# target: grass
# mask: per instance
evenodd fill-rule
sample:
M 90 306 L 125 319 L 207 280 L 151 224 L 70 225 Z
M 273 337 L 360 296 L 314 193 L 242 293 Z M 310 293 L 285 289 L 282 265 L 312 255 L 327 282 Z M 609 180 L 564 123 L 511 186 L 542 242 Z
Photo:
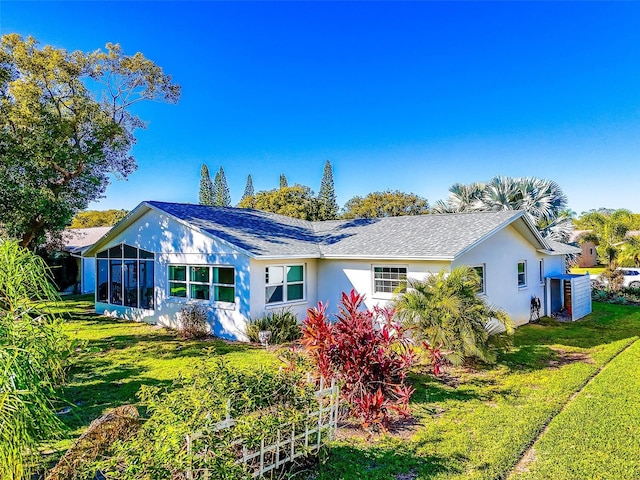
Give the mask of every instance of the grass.
M 416 392 L 411 400 L 416 424 L 406 424 L 390 434 L 371 439 L 358 435 L 345 435 L 333 445 L 327 460 L 311 472 L 310 477 L 318 480 L 355 479 L 495 479 L 509 476 L 522 455 L 535 442 L 535 455 L 525 471 L 512 477 L 520 480 L 591 478 L 614 479 L 640 478 L 640 466 L 634 446 L 640 443 L 640 424 L 635 407 L 640 399 L 640 342 L 635 343 L 640 333 L 640 309 L 632 306 L 593 303 L 593 315 L 579 322 L 562 324 L 545 318 L 540 324 L 523 326 L 516 331 L 513 350 L 499 356 L 497 364 L 452 369 L 444 379 L 434 379 L 431 375 L 416 373 L 411 377 Z M 278 363 L 273 354 L 246 344 L 233 344 L 216 340 L 184 341 L 172 332 L 149 325 L 104 318 L 92 313 L 92 299 L 81 297 L 66 301 L 62 308 L 68 315 L 65 331 L 81 343 L 74 357 L 68 383 L 60 390 L 71 411 L 61 417 L 70 429 L 67 437 L 53 447 L 59 451 L 67 446 L 90 422 L 109 408 L 136 401 L 136 392 L 142 384 L 168 386 L 178 373 L 193 370 L 197 359 L 206 358 L 208 348 L 213 356 L 222 356 L 237 367 Z
M 636 340 L 640 330 L 640 310 L 633 307 L 594 304 L 594 313 L 586 320 L 570 324 L 561 324 L 547 319 L 541 325 L 528 325 L 518 329 L 515 336 L 515 349 L 501 356 L 496 366 L 454 370 L 447 383 L 419 374 L 413 378 L 417 391 L 413 398 L 413 406 L 418 425 L 402 435 L 388 435 L 371 442 L 364 439 L 350 439 L 337 442 L 328 461 L 317 470 L 317 479 L 396 479 L 402 473 L 413 479 L 486 479 L 505 478 L 545 426 L 599 369 Z M 626 435 L 630 424 L 625 412 L 608 434 L 614 438 Z M 632 478 L 636 471 L 627 468 L 628 477 L 617 475 L 603 476 L 598 478 Z M 564 478 L 542 473 L 538 478 Z M 593 447 L 597 450 L 610 448 L 607 443 Z M 587 475 L 566 478 L 597 478 Z M 564 431 L 570 441 L 573 433 Z M 605 461 L 601 468 L 608 468 Z M 578 424 L 581 418 L 573 418 Z M 617 455 L 611 450 L 610 457 Z
M 603 273 L 606 267 L 607 266 L 601 265 L 590 267 L 573 267 L 570 269 L 570 273 L 575 274 L 584 274 L 588 273 L 592 275 L 598 275 Z
M 57 407 L 68 412 L 60 416 L 68 429 L 64 439 L 51 447 L 57 451 L 67 448 L 73 439 L 80 435 L 92 421 L 108 410 L 117 406 L 137 402 L 136 394 L 141 385 L 169 386 L 179 374 L 187 374 L 193 370 L 200 359 L 222 357 L 234 366 L 249 368 L 259 364 L 270 365 L 278 362 L 273 354 L 248 344 L 226 342 L 218 339 L 194 340 L 183 340 L 172 331 L 143 323 L 137 323 L 99 316 L 93 313 L 93 296 L 80 296 L 68 298 L 57 308 L 65 319 L 64 329 L 67 335 L 77 342 L 67 381 L 60 391 L 62 400 Z

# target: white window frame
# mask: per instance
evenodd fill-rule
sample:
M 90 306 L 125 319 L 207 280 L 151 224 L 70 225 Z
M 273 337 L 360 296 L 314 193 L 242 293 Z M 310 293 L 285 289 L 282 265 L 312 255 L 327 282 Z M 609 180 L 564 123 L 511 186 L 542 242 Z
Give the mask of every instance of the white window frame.
M 372 292 L 372 297 L 377 298 L 389 299 L 393 297 L 393 292 L 385 292 L 376 290 L 376 268 L 395 268 L 399 269 L 401 268 L 405 270 L 405 276 L 404 280 L 406 281 L 408 277 L 409 270 L 408 265 L 404 264 L 371 264 Z M 379 279 L 385 281 L 386 280 L 395 281 L 395 279 Z M 400 283 L 393 289 L 394 291 L 401 284 Z M 399 283 L 403 280 L 398 280 Z
M 477 264 L 475 265 L 470 265 L 470 267 L 474 270 L 479 268 L 482 269 L 481 282 L 481 286 L 480 290 L 477 291 L 477 293 L 482 295 L 486 295 L 486 265 L 484 264 Z
M 174 301 L 187 301 L 206 302 L 211 304 L 234 305 L 236 301 L 236 274 L 234 265 L 200 265 L 178 264 L 169 264 L 167 267 L 167 292 L 168 298 Z M 225 284 L 213 281 L 214 277 L 213 272 L 213 268 L 233 269 L 234 284 Z M 233 287 L 234 291 L 234 302 L 229 302 L 215 299 L 215 286 L 229 287 Z M 191 285 L 207 285 L 209 288 L 209 299 L 202 299 L 191 297 Z M 207 268 L 209 280 L 208 282 L 191 281 L 191 268 Z M 177 281 L 169 279 L 169 272 L 172 267 L 185 267 L 185 281 Z M 171 295 L 171 283 L 186 283 L 186 297 L 181 297 Z
M 544 273 L 544 261 L 545 260 L 541 259 L 539 261 L 539 283 L 540 285 L 544 285 L 545 284 Z
M 522 289 L 527 288 L 527 262 L 526 260 L 522 260 L 517 262 L 517 284 L 519 289 Z M 523 264 L 524 268 L 522 274 L 520 273 L 519 268 L 520 264 Z M 522 275 L 523 275 L 524 283 L 520 285 L 520 275 Z
M 306 289 L 307 283 L 306 277 L 307 275 L 307 267 L 306 263 L 298 263 L 294 264 L 272 264 L 265 266 L 265 274 L 264 272 L 265 286 L 264 290 L 265 296 L 265 308 L 270 308 L 280 306 L 287 304 L 306 303 L 307 299 Z M 283 268 L 283 280 L 279 283 L 267 283 L 267 276 L 269 268 Z M 267 295 L 267 287 L 282 286 L 282 301 L 268 302 Z M 302 280 L 289 282 L 287 280 L 287 269 L 292 267 L 302 267 Z M 302 285 L 302 298 L 291 300 L 288 299 L 288 285 Z

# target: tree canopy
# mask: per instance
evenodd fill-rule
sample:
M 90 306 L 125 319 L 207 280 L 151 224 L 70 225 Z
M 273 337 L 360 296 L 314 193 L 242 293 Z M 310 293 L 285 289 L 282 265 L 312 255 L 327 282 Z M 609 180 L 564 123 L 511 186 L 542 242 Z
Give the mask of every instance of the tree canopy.
M 594 211 L 581 216 L 579 223 L 581 226 L 589 231 L 580 237 L 580 242 L 584 242 L 591 241 L 597 245 L 597 250 L 600 260 L 611 266 L 618 257 L 621 252 L 625 253 L 625 264 L 631 266 L 635 264 L 635 259 L 640 253 L 637 239 L 626 237 L 634 222 L 634 215 L 628 210 L 624 209 L 620 209 L 610 213 Z
M 154 63 L 139 53 L 129 56 L 124 54 L 119 45 L 107 43 L 106 49 L 92 52 L 68 51 L 50 46 L 41 47 L 35 39 L 9 34 L 2 36 L 0 47 L 0 156 L 0 225 L 8 235 L 19 239 L 22 246 L 35 247 L 47 233 L 51 235 L 64 229 L 75 214 L 103 195 L 111 177 L 125 178 L 136 169 L 136 162 L 130 151 L 135 143 L 134 130 L 145 127 L 143 120 L 129 112 L 131 106 L 146 100 L 160 100 L 175 104 L 180 96 L 180 87 Z
M 268 191 L 260 191 L 256 195 L 244 198 L 238 205 L 241 208 L 254 208 L 256 209 L 305 220 L 315 220 L 317 217 L 317 201 L 312 190 L 309 187 L 301 185 L 295 185 L 291 187 L 285 187 Z
M 332 166 L 329 160 L 327 160 L 324 166 L 323 175 L 320 188 L 318 195 L 318 220 L 332 220 L 337 218 L 338 211 L 339 209 L 336 197 L 333 176 Z
M 252 177 L 250 174 L 247 177 L 247 179 L 245 187 L 241 201 L 249 197 L 251 197 L 255 194 L 254 189 Z
M 94 210 L 89 210 L 80 212 L 74 216 L 70 226 L 72 228 L 86 228 L 108 226 L 113 226 L 121 220 L 128 214 L 127 210 L 110 209 L 102 211 Z
M 218 206 L 222 206 L 227 207 L 231 205 L 231 198 L 230 191 L 223 168 L 224 167 L 220 167 L 219 171 L 216 173 L 213 184 L 213 188 L 212 201 L 211 205 Z
M 496 176 L 487 183 L 477 182 L 466 185 L 457 183 L 451 186 L 449 190 L 450 194 L 446 201 L 438 201 L 434 206 L 434 213 L 451 213 L 469 211 L 484 211 L 523 210 L 527 212 L 544 237 L 559 241 L 566 241 L 573 229 L 572 214 L 567 208 L 567 198 L 557 183 L 550 180 L 533 177 L 510 177 Z
M 347 201 L 344 207 L 342 217 L 346 219 L 357 218 L 365 218 L 388 217 L 411 215 L 419 215 L 429 213 L 429 207 L 427 199 L 423 198 L 412 193 L 405 193 L 398 191 L 392 191 L 389 190 L 381 192 L 374 192 L 369 194 L 364 197 L 356 196 Z
M 199 205 L 213 205 L 214 197 L 214 188 L 213 184 L 211 180 L 210 173 L 207 165 L 203 164 L 200 171 L 201 176 L 199 190 Z

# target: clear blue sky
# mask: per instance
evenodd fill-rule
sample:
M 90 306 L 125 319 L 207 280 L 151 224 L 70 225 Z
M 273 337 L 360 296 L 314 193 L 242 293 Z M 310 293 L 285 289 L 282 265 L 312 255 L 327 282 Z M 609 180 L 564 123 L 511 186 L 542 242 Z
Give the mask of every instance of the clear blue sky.
M 90 208 L 132 208 L 143 200 L 197 202 L 200 165 L 206 162 L 212 172 L 223 166 L 235 204 L 240 199 L 248 173 L 252 174 L 256 190 L 276 188 L 280 172 L 292 183 L 302 183 L 318 191 L 325 159 L 332 161 L 338 202 L 376 190 L 397 189 L 425 196 L 431 203 L 446 196 L 451 183 L 489 180 L 494 175 L 543 177 L 556 180 L 569 197 L 570 207 L 578 212 L 600 207 L 640 209 L 640 2 L 577 3 L 475 2 L 283 2 L 55 1 L 0 1 L 0 32 L 32 35 L 44 44 L 87 51 L 103 47 L 106 42 L 120 43 L 126 53 L 141 52 L 158 64 L 184 88 L 179 105 L 147 104 L 136 112 L 148 122 L 148 129 L 137 133 L 138 143 L 134 151 L 140 168 L 126 181 L 114 181 L 105 198 Z

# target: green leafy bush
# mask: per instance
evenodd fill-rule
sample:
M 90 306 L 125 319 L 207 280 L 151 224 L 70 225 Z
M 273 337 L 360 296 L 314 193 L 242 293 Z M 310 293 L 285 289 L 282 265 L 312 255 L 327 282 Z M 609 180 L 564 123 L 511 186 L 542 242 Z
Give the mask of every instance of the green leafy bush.
M 285 309 L 271 312 L 262 317 L 250 321 L 247 327 L 247 334 L 250 340 L 254 342 L 259 342 L 258 331 L 271 330 L 271 337 L 269 341 L 270 344 L 281 344 L 294 341 L 301 337 L 301 328 L 297 316 L 290 310 Z
M 182 337 L 190 339 L 195 338 L 201 338 L 209 334 L 208 314 L 205 306 L 200 304 L 187 304 L 182 307 L 179 312 L 180 326 L 180 334 Z
M 51 400 L 54 396 L 54 388 L 63 378 L 65 362 L 71 350 L 70 342 L 62 333 L 60 320 L 47 313 L 46 304 L 57 299 L 57 295 L 50 282 L 51 278 L 48 270 L 42 259 L 14 242 L 0 240 L 0 478 L 9 480 L 27 477 L 31 453 L 36 451 L 38 442 L 53 437 L 61 431 L 62 425 L 52 409 Z
M 303 374 L 297 370 L 285 369 L 279 371 L 263 368 L 246 371 L 232 367 L 217 358 L 204 360 L 192 376 L 177 379 L 169 390 L 146 386 L 141 387 L 139 395 L 149 417 L 136 435 L 127 441 L 116 443 L 109 459 L 93 465 L 93 474 L 98 469 L 108 478 L 124 480 L 151 478 L 156 480 L 182 478 L 187 468 L 201 472 L 206 468 L 217 479 L 250 479 L 251 476 L 244 466 L 235 463 L 241 451 L 234 440 L 242 437 L 247 448 L 258 445 L 263 438 L 267 444 L 275 439 L 278 427 L 293 423 L 302 425 L 306 417 L 305 413 L 317 407 L 314 384 L 307 383 Z M 227 413 L 236 421 L 228 428 L 220 428 L 220 422 L 225 420 Z M 186 447 L 186 436 L 199 432 L 201 436 L 193 440 L 189 451 Z

